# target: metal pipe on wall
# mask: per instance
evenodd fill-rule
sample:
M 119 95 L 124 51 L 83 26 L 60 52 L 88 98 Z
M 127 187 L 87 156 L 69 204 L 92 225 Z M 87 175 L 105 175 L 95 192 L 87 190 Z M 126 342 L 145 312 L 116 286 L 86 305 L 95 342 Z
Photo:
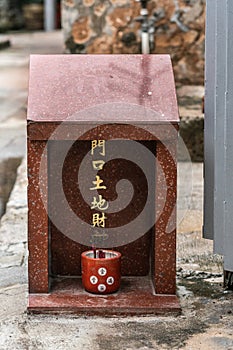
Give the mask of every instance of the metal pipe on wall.
M 45 0 L 44 5 L 44 27 L 45 31 L 51 31 L 55 29 L 56 27 L 56 0 Z

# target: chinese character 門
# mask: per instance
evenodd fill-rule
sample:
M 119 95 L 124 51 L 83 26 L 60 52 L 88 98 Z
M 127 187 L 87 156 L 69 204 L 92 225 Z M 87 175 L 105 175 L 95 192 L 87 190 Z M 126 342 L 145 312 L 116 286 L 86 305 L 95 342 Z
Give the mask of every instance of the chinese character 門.
M 101 149 L 100 154 L 103 156 L 105 156 L 105 140 L 92 140 L 91 151 L 91 155 L 95 154 L 94 153 L 94 151 L 97 147 Z

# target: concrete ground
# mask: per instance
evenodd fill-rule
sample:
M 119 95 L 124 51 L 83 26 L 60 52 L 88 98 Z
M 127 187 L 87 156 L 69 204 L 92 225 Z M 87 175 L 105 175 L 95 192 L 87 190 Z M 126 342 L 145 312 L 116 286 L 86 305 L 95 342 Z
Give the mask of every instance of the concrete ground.
M 156 349 L 210 350 L 233 349 L 233 293 L 223 289 L 222 264 L 221 256 L 212 255 L 212 242 L 202 239 L 203 170 L 202 163 L 179 163 L 178 176 L 179 195 L 178 201 L 177 285 L 182 307 L 182 315 L 177 317 L 121 317 L 114 318 L 84 317 L 60 315 L 28 315 L 26 311 L 27 299 L 27 232 L 26 165 L 25 160 L 18 170 L 17 180 L 14 189 L 8 202 L 6 214 L 1 218 L 0 236 L 0 350 L 11 349 L 17 350 L 81 349 L 113 350 Z M 28 52 L 58 53 L 63 51 L 61 32 L 48 33 L 20 34 L 10 36 L 12 47 L 0 52 L 0 97 L 2 101 L 0 117 L 0 147 L 2 158 L 23 157 L 25 153 L 25 117 L 28 71 Z
M 8 38 L 11 44 L 9 48 L 0 51 L 0 138 L 0 160 L 15 157 L 23 157 L 25 153 L 26 122 L 25 118 L 27 101 L 27 91 L 29 75 L 28 67 L 30 54 L 57 54 L 63 52 L 63 39 L 62 32 L 53 32 L 45 35 L 42 31 L 38 33 L 9 34 Z

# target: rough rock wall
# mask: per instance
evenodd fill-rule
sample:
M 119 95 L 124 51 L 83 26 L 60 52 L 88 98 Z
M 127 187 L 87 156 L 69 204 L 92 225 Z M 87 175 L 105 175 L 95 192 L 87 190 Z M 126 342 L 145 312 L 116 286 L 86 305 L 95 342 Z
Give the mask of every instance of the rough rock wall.
M 140 4 L 134 0 L 62 0 L 62 22 L 65 35 L 66 47 L 66 51 L 70 53 L 98 53 L 111 54 L 140 53 L 140 24 L 133 20 L 139 15 L 140 9 Z M 171 53 L 177 82 L 192 84 L 203 84 L 204 68 L 204 33 L 205 11 L 205 0 L 152 0 L 148 2 L 148 7 L 150 14 L 156 13 L 158 19 L 155 25 L 156 30 L 155 35 L 155 53 Z
M 22 27 L 23 25 L 23 20 L 21 8 L 19 0 L 0 0 L 0 32 L 3 32 L 10 29 L 18 29 Z

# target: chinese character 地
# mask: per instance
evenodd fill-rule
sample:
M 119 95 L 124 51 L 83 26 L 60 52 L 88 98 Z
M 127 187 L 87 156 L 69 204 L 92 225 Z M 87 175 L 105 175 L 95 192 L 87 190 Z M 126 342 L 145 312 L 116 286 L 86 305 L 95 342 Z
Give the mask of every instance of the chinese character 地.
M 96 208 L 102 211 L 106 210 L 107 208 L 108 210 L 109 203 L 101 196 L 103 195 L 99 195 L 99 197 L 97 201 L 97 197 L 94 197 L 92 202 L 91 205 L 91 209 L 95 209 Z

